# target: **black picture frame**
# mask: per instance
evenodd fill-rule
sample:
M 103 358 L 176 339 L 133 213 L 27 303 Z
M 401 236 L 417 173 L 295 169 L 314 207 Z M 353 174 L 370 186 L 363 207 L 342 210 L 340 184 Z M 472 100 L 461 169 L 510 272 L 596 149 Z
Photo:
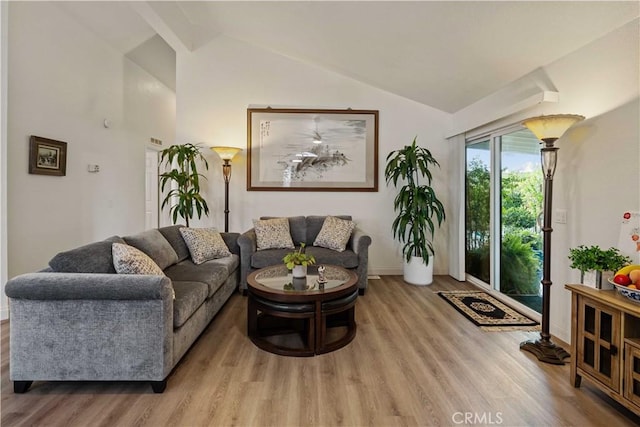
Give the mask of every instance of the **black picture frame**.
M 29 174 L 34 174 L 54 176 L 66 176 L 67 148 L 67 143 L 60 141 L 32 135 L 30 138 L 29 153 Z

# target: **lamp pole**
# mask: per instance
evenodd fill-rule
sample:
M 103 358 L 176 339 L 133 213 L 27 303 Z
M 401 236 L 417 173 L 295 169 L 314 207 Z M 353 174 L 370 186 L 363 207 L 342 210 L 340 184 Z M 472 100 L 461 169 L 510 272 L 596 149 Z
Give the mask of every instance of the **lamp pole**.
M 228 232 L 229 228 L 229 184 L 231 176 L 231 159 L 224 159 L 223 168 L 223 175 L 225 186 L 224 210 L 225 224 L 225 229 L 224 227 L 225 232 Z
M 542 306 L 541 331 L 539 339 L 526 341 L 520 344 L 520 349 L 530 352 L 536 356 L 542 362 L 559 365 L 565 364 L 564 359 L 570 356 L 568 352 L 554 344 L 551 340 L 549 323 L 550 319 L 551 277 L 551 234 L 553 230 L 551 225 L 552 213 L 552 204 L 553 182 L 557 161 L 557 154 L 558 148 L 553 145 L 571 125 L 585 118 L 583 116 L 571 115 L 556 115 L 552 116 L 542 116 L 526 120 L 523 124 L 530 129 L 543 144 L 541 150 L 541 160 L 544 177 L 543 236 L 543 276 L 541 281 L 542 289 Z
M 224 208 L 225 232 L 229 232 L 229 186 L 231 175 L 231 161 L 236 154 L 242 150 L 236 147 L 217 146 L 210 148 L 217 153 L 223 161 L 223 176 L 225 185 Z

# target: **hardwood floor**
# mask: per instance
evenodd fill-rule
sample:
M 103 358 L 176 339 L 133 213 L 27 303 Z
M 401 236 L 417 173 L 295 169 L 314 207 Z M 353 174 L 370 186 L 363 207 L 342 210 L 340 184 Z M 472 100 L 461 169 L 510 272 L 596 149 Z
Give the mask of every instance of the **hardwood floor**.
M 356 306 L 357 336 L 351 344 L 335 352 L 310 358 L 295 358 L 273 355 L 256 348 L 246 336 L 246 298 L 234 295 L 171 374 L 165 394 L 154 394 L 147 383 L 35 382 L 26 394 L 14 394 L 8 375 L 8 321 L 1 326 L 1 426 L 10 426 L 319 426 L 375 426 L 488 425 L 521 426 L 630 426 L 640 425 L 640 419 L 604 395 L 585 380 L 579 390 L 569 384 L 569 367 L 540 363 L 531 354 L 519 350 L 519 342 L 538 336 L 530 332 L 483 332 L 457 312 L 436 294 L 437 290 L 473 288 L 445 276 L 438 276 L 431 287 L 416 287 L 405 284 L 399 276 L 383 276 L 381 280 L 370 280 L 367 294 L 359 299 Z

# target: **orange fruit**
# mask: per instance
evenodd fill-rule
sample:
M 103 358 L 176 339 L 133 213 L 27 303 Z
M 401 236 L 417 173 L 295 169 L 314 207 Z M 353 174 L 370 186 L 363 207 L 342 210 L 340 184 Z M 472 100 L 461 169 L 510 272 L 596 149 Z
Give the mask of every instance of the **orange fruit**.
M 640 283 L 640 269 L 636 269 L 629 272 L 629 277 L 632 283 L 632 284 L 636 284 Z
M 636 285 L 634 284 L 632 284 L 627 287 L 630 289 L 637 289 Z

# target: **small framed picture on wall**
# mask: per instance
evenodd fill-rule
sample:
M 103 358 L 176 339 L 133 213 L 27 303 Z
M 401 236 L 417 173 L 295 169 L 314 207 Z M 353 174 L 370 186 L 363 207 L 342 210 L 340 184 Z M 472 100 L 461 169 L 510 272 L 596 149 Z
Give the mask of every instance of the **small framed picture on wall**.
M 66 176 L 67 144 L 68 143 L 31 135 L 30 140 L 29 169 L 29 174 L 34 174 L 58 176 Z

